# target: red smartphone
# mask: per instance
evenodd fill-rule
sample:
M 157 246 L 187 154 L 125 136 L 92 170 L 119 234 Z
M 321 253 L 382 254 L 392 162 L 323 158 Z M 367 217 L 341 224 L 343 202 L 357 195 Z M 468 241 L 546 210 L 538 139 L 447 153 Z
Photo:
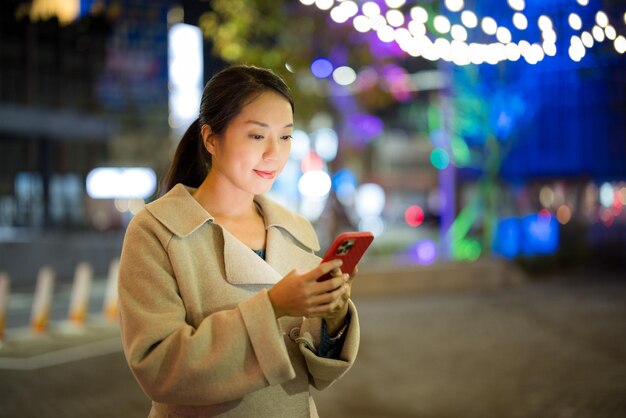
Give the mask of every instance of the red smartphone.
M 347 232 L 339 234 L 335 239 L 324 256 L 322 262 L 338 259 L 342 260 L 343 264 L 340 268 L 343 273 L 352 274 L 357 264 L 367 249 L 370 245 L 374 238 L 373 233 L 365 231 L 366 232 Z M 323 281 L 331 278 L 330 272 L 318 278 L 317 281 Z

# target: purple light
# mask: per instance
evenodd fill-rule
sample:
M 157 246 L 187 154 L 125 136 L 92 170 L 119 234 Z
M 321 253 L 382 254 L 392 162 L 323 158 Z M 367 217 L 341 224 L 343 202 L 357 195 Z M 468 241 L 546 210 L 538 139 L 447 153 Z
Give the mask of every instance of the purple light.
M 433 263 L 437 258 L 437 250 L 436 245 L 433 240 L 428 239 L 424 239 L 409 247 L 408 252 L 409 259 L 418 264 L 425 265 L 429 265 Z
M 315 77 L 320 78 L 326 78 L 330 76 L 333 71 L 333 67 L 332 63 L 328 60 L 324 58 L 318 58 L 312 62 L 310 67 L 311 71 Z
M 425 240 L 421 241 L 417 244 L 416 251 L 417 259 L 419 263 L 425 265 L 432 264 L 435 260 L 437 255 L 435 243 L 431 240 Z
M 365 144 L 383 133 L 384 125 L 382 120 L 375 116 L 364 114 L 353 114 L 347 118 L 347 126 L 350 133 L 350 137 L 356 138 L 359 143 Z

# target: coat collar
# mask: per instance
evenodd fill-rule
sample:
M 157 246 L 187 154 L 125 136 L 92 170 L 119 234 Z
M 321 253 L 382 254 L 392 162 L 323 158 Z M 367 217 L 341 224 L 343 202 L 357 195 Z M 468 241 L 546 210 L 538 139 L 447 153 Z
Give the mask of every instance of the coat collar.
M 235 284 L 273 284 L 295 267 L 303 270 L 313 268 L 319 263 L 319 258 L 312 252 L 319 251 L 320 247 L 316 234 L 310 222 L 266 197 L 259 195 L 255 199 L 263 215 L 267 231 L 266 262 L 240 241 L 226 230 L 222 228 L 224 241 L 223 253 L 226 277 L 229 282 Z M 214 218 L 190 195 L 195 189 L 178 184 L 162 197 L 146 205 L 146 209 L 160 222 L 176 236 L 182 238 L 187 237 L 207 222 L 213 222 Z
M 178 184 L 167 193 L 159 199 L 147 205 L 146 209 L 175 235 L 182 238 L 188 236 L 206 222 L 213 222 L 214 218 L 190 195 L 196 189 Z M 320 247 L 316 234 L 310 222 L 301 216 L 287 209 L 270 199 L 262 195 L 256 195 L 255 200 L 261 209 L 267 230 L 274 227 L 283 229 L 305 246 L 314 251 L 319 251 Z

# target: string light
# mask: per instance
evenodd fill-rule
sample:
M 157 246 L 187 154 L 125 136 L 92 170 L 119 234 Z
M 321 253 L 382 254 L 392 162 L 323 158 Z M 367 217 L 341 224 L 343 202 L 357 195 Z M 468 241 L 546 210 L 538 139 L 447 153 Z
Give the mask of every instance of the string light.
M 414 57 L 420 56 L 431 61 L 442 59 L 459 65 L 488 63 L 495 64 L 503 60 L 516 61 L 523 57 L 529 64 L 535 64 L 541 61 L 547 56 L 555 56 L 557 52 L 557 34 L 552 19 L 545 14 L 540 16 L 537 21 L 541 38 L 538 42 L 524 39 L 513 39 L 513 34 L 507 25 L 499 25 L 492 16 L 478 17 L 474 11 L 465 9 L 465 0 L 444 0 L 443 4 L 447 10 L 453 13 L 460 12 L 460 16 L 451 15 L 452 20 L 460 18 L 460 24 L 454 23 L 445 15 L 438 15 L 431 18 L 427 10 L 420 6 L 412 6 L 405 15 L 401 9 L 407 4 L 406 0 L 366 1 L 359 6 L 357 0 L 299 0 L 303 5 L 314 5 L 319 9 L 329 11 L 330 16 L 336 23 L 345 23 L 350 20 L 356 31 L 363 33 L 373 30 L 381 41 L 386 43 L 395 42 L 405 52 Z M 567 51 L 570 58 L 575 61 L 580 61 L 586 54 L 586 50 L 607 39 L 611 40 L 616 51 L 621 54 L 626 53 L 626 38 L 617 32 L 616 28 L 610 24 L 608 16 L 602 9 L 595 12 L 595 25 L 583 31 L 583 21 L 578 13 L 573 12 L 568 14 L 567 24 L 576 33 L 571 37 Z M 512 20 L 513 26 L 520 31 L 525 31 L 529 25 L 528 19 L 523 12 L 526 6 L 525 0 L 506 0 L 513 11 Z M 465 43 L 471 36 L 468 30 L 477 28 L 479 24 L 485 35 L 495 37 L 490 41 Z M 589 0 L 576 0 L 580 6 L 589 5 Z M 427 24 L 431 19 L 434 31 L 430 33 Z M 626 12 L 622 17 L 626 25 Z
M 440 15 L 439 15 L 434 18 L 433 24 L 435 28 L 438 32 L 443 34 L 449 32 L 451 27 L 450 22 L 447 17 Z
M 399 27 L 403 25 L 404 23 L 404 15 L 399 10 L 391 9 L 393 10 L 389 10 L 386 14 L 386 19 L 389 24 L 394 27 Z
M 508 0 L 508 3 L 511 8 L 517 11 L 522 11 L 525 7 L 525 1 L 523 0 Z
M 596 15 L 596 23 L 601 27 L 606 27 L 608 24 L 608 18 L 606 14 L 602 11 L 598 11 Z
M 499 41 L 504 44 L 507 44 L 511 42 L 512 38 L 511 32 L 506 28 L 502 26 L 498 27 L 496 32 L 496 36 Z
M 589 32 L 585 31 L 581 34 L 581 39 L 585 47 L 590 48 L 593 46 L 594 42 L 592 35 Z
M 620 35 L 615 39 L 614 44 L 615 48 L 618 53 L 623 54 L 626 52 L 626 39 L 624 36 Z
M 571 28 L 575 30 L 580 30 L 582 27 L 582 21 L 580 17 L 575 13 L 570 13 L 568 17 L 568 22 Z
M 608 39 L 613 40 L 615 39 L 617 35 L 614 27 L 610 25 L 609 25 L 605 27 L 605 34 Z
M 524 30 L 528 27 L 528 23 L 527 19 L 525 15 L 519 12 L 516 12 L 513 16 L 513 22 L 514 26 L 520 30 Z
M 481 26 L 484 32 L 489 35 L 493 35 L 496 33 L 497 29 L 497 24 L 495 20 L 493 18 L 489 17 L 484 17 L 481 22 Z
M 461 20 L 463 24 L 464 25 L 468 28 L 474 28 L 478 25 L 478 21 L 476 16 L 472 11 L 466 10 L 462 12 L 461 16 Z
M 592 34 L 596 41 L 599 42 L 599 43 L 604 41 L 604 36 L 605 38 L 604 31 L 598 26 L 594 26 L 592 29 Z
M 451 11 L 452 12 L 457 12 L 464 8 L 464 1 L 462 0 L 445 0 L 444 3 L 447 9 Z

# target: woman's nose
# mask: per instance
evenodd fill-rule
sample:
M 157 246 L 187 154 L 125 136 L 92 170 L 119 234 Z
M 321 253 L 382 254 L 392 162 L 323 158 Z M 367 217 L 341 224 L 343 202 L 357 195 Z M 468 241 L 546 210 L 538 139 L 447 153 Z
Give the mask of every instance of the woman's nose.
M 271 160 L 276 159 L 279 153 L 278 151 L 279 149 L 278 139 L 276 138 L 272 138 L 268 141 L 267 142 L 267 146 L 263 156 L 265 160 Z

